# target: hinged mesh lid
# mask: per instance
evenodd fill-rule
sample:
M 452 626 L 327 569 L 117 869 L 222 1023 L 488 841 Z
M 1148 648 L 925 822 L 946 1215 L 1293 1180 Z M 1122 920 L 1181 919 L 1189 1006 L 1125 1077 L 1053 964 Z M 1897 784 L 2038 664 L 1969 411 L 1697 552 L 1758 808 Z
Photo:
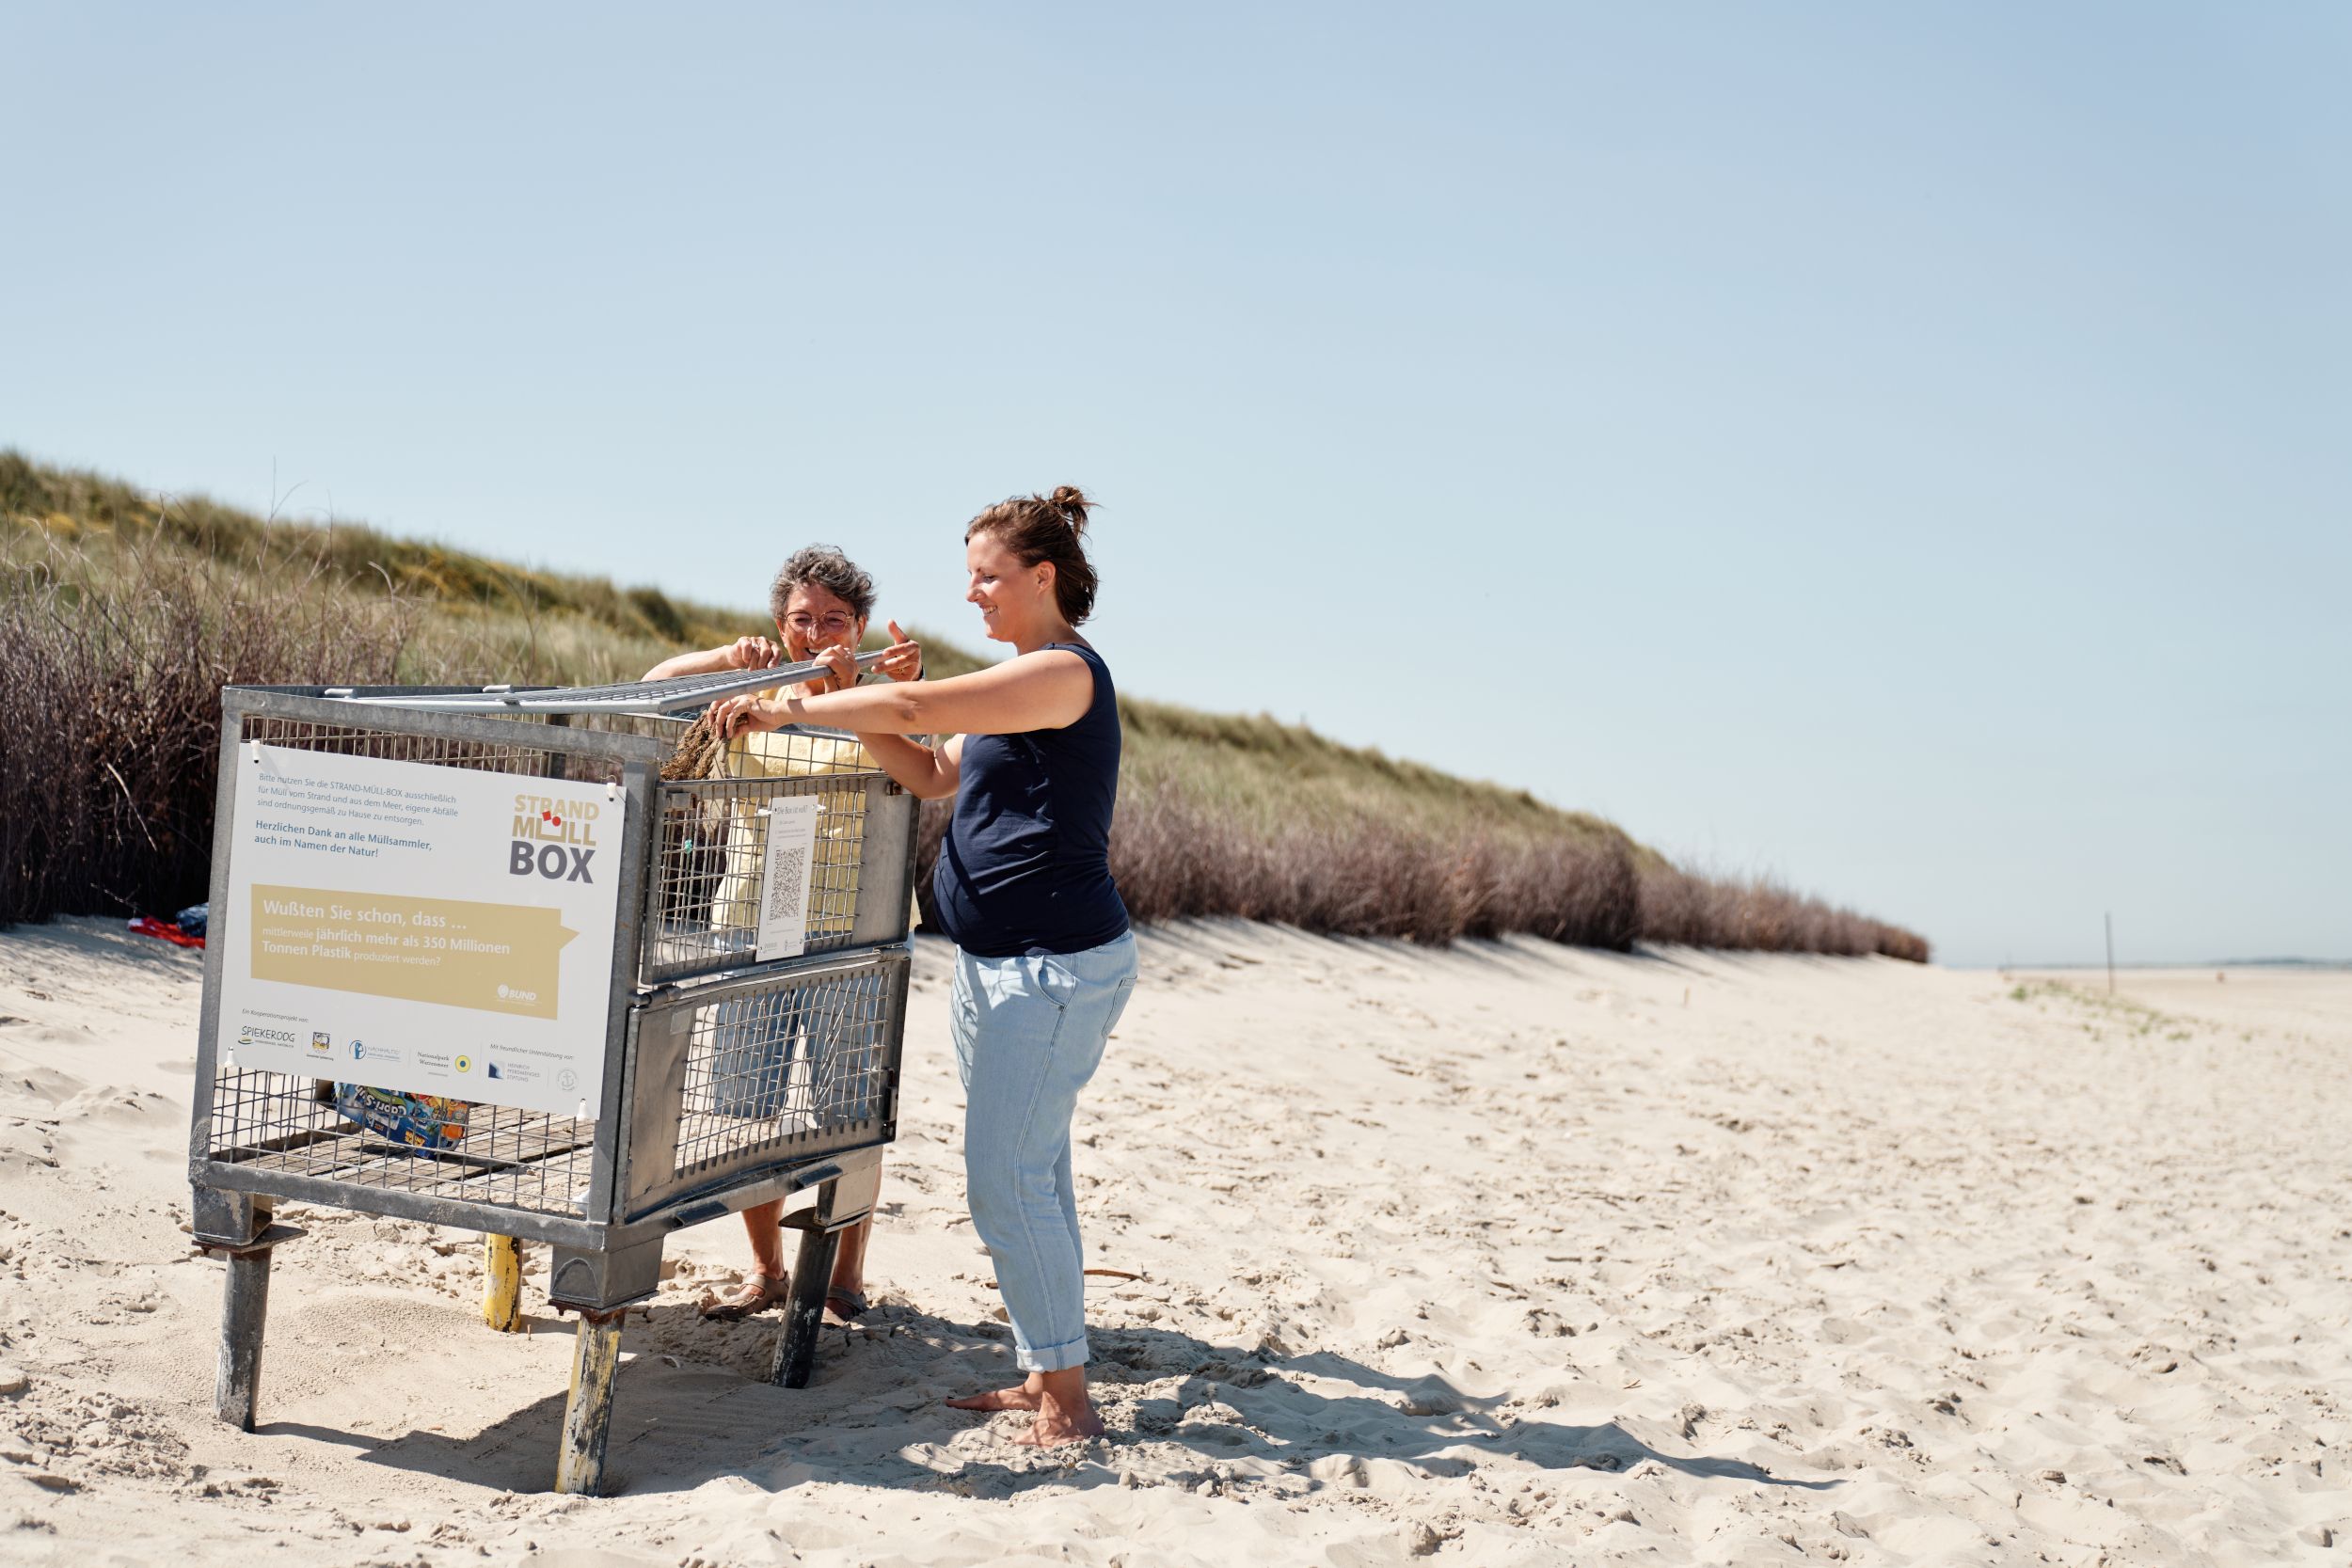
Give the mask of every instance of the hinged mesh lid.
M 589 687 L 516 689 L 507 687 L 486 687 L 478 691 L 410 696 L 336 696 L 337 701 L 431 711 L 555 714 L 662 715 L 701 708 L 720 699 L 805 681 L 830 673 L 830 667 L 816 660 L 775 667 Z M 857 656 L 860 670 L 872 669 L 883 656 L 877 652 Z

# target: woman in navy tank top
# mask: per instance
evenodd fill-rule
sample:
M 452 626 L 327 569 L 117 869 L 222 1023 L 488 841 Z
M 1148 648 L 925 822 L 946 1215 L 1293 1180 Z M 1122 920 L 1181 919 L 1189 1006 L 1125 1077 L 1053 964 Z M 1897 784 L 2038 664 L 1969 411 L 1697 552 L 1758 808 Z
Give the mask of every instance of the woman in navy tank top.
M 1067 485 L 1048 496 L 1015 497 L 981 512 L 965 530 L 968 592 L 990 639 L 1013 644 L 1014 657 L 975 674 L 775 700 L 735 698 L 721 709 L 723 734 L 806 722 L 850 728 L 889 773 L 917 797 L 956 800 L 933 876 L 934 909 L 957 946 L 950 1021 L 967 1099 L 966 1188 L 974 1225 L 994 1261 L 1025 1383 L 948 1402 L 966 1409 L 1035 1411 L 1022 1442 L 1043 1446 L 1088 1439 L 1104 1430 L 1087 1394 L 1082 1254 L 1072 1178 L 1070 1128 L 1078 1094 L 1093 1074 L 1136 983 L 1136 949 L 1106 858 L 1121 742 L 1115 690 L 1105 662 L 1074 630 L 1092 610 L 1098 579 L 1083 546 L 1091 502 Z M 918 734 L 951 736 L 936 748 L 905 737 Z

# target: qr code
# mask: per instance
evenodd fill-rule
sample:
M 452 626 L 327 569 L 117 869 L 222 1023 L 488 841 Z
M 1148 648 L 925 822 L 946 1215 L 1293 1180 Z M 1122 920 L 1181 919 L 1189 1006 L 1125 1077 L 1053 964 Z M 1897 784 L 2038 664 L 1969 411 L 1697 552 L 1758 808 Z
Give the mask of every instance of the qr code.
M 771 921 L 799 922 L 806 904 L 807 846 L 771 848 L 771 863 L 768 868 L 766 918 Z

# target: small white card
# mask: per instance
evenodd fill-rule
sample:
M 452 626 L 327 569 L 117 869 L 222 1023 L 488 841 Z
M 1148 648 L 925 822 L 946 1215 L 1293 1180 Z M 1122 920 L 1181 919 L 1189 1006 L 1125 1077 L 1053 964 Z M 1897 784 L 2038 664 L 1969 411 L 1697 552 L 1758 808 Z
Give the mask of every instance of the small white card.
M 815 844 L 821 800 L 814 794 L 774 798 L 768 806 L 763 882 L 755 957 L 760 961 L 801 956 L 805 950 L 807 913 L 814 873 Z

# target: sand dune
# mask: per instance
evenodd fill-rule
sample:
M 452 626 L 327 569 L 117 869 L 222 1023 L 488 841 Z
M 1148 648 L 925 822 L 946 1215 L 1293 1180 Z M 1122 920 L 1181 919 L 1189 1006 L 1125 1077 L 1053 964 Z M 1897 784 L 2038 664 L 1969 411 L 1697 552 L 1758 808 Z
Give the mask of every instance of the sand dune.
M 790 1393 L 761 1383 L 774 1323 L 702 1324 L 693 1297 L 742 1261 L 733 1221 L 687 1233 L 660 1302 L 628 1329 L 612 1462 L 616 1497 L 548 1495 L 570 1333 L 545 1310 L 528 1338 L 482 1329 L 475 1237 L 312 1208 L 290 1215 L 309 1235 L 279 1253 L 257 1434 L 223 1430 L 209 1415 L 220 1266 L 187 1256 L 183 1152 L 199 966 L 193 957 L 84 921 L 0 934 L 0 1560 L 42 1562 L 877 1564 L 1296 1562 L 2178 1563 L 2343 1560 L 2351 1528 L 2351 975 L 2129 975 L 2112 1001 L 2087 976 L 2003 977 L 1874 962 L 1664 953 L 1628 958 L 1515 942 L 1436 954 L 1213 924 L 1147 937 L 1144 984 L 1081 1117 L 1078 1166 L 1094 1264 L 1142 1274 L 1092 1297 L 1107 1442 L 1044 1456 L 1010 1445 L 1017 1419 L 948 1412 L 937 1401 L 1007 1373 L 1007 1334 L 961 1201 L 957 1084 L 945 1044 L 942 952 L 919 957 L 906 1108 L 871 1267 L 880 1305 L 863 1325 L 828 1331 L 815 1386 Z

